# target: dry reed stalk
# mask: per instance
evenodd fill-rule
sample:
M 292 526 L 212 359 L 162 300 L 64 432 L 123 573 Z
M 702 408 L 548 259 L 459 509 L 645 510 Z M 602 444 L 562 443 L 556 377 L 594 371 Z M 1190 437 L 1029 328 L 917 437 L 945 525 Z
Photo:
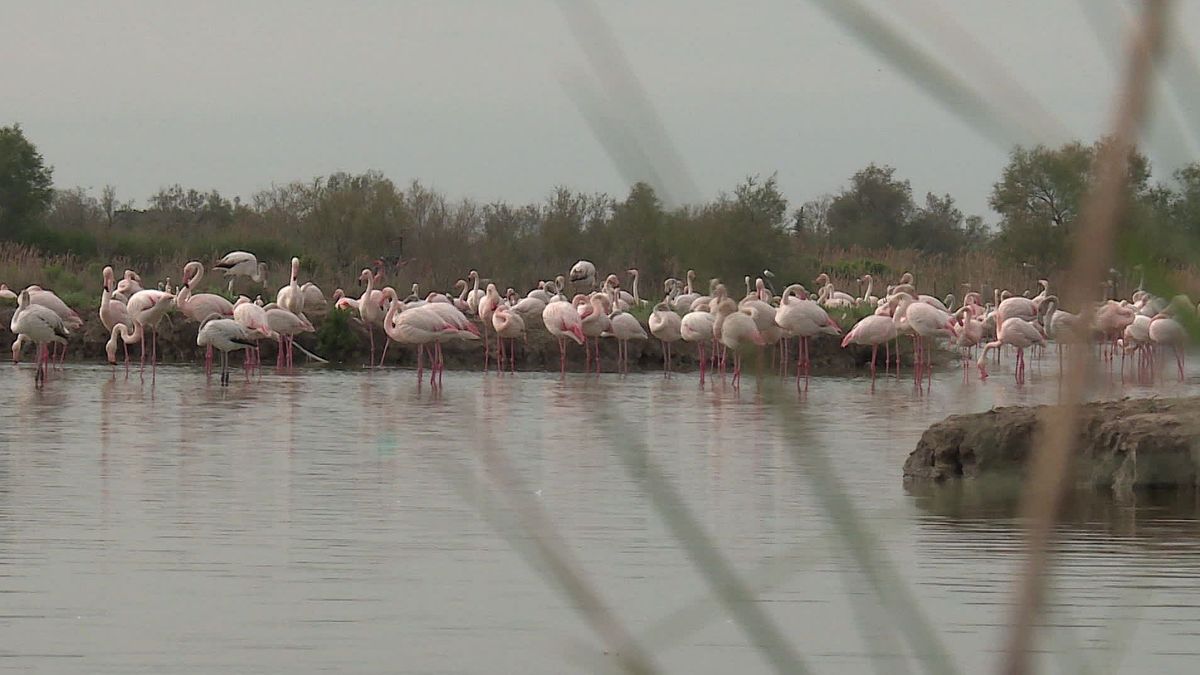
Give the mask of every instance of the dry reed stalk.
M 1152 81 L 1154 62 L 1161 48 L 1167 0 L 1145 0 L 1142 16 L 1131 35 L 1128 64 L 1117 97 L 1110 141 L 1096 158 L 1096 181 L 1081 211 L 1079 235 L 1075 238 L 1073 263 L 1065 281 L 1064 296 L 1081 307 L 1080 325 L 1089 326 L 1094 312 L 1091 301 L 1108 268 L 1127 179 L 1127 162 L 1146 112 L 1149 86 Z M 1021 512 L 1027 525 L 1027 555 L 1017 582 L 1015 601 L 1011 612 L 1001 672 L 1012 675 L 1029 673 L 1033 628 L 1044 598 L 1054 526 L 1069 484 L 1079 410 L 1091 372 L 1089 361 L 1090 350 L 1071 350 L 1064 375 L 1059 411 L 1045 418 L 1034 447 L 1028 487 L 1022 498 Z

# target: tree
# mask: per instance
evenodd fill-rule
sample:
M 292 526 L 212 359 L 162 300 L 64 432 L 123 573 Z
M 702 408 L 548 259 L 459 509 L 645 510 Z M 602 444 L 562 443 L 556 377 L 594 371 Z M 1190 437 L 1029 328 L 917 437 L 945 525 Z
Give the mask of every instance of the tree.
M 1106 138 L 1089 145 L 1073 141 L 1054 150 L 1041 145 L 1030 149 L 1015 147 L 999 182 L 994 185 L 989 203 L 1000 216 L 998 243 L 1000 252 L 1011 259 L 1046 265 L 1060 264 L 1065 258 L 1075 221 L 1093 182 L 1093 163 L 1100 150 L 1112 140 Z M 1126 206 L 1134 206 L 1150 197 L 1150 165 L 1147 158 L 1135 150 L 1127 161 Z M 1142 215 L 1137 208 L 1130 208 L 1123 214 L 1122 229 L 1135 228 Z
M 34 145 L 28 141 L 19 125 L 13 125 L 8 127 L 0 127 L 0 238 L 14 238 L 31 226 L 37 224 L 49 207 L 54 195 L 52 187 L 52 167 L 45 166 L 43 158 Z
M 851 186 L 837 195 L 830 205 L 827 217 L 827 225 L 831 235 L 832 243 L 842 246 L 856 245 L 870 248 L 905 245 L 904 229 L 914 208 L 909 182 L 895 179 L 895 168 L 871 164 L 851 177 Z
M 915 210 L 905 228 L 906 232 L 905 241 L 911 247 L 931 253 L 949 253 L 961 249 L 965 242 L 963 227 L 964 217 L 962 213 L 955 205 L 954 199 L 948 194 L 940 197 L 932 193 L 927 193 L 925 205 Z
M 808 242 L 815 243 L 828 243 L 830 236 L 828 217 L 834 199 L 834 195 L 824 194 L 817 198 L 804 203 L 793 213 L 792 226 L 792 234 Z

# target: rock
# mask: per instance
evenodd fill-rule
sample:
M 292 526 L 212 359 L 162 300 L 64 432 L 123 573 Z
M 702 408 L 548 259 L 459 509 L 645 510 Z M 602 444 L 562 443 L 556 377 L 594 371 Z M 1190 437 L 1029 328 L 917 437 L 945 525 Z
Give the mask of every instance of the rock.
M 1130 399 L 1086 404 L 1081 413 L 1074 466 L 1078 485 L 1110 489 L 1116 494 L 1161 487 L 1197 487 L 1200 474 L 1200 398 L 1173 399 Z M 1057 410 L 1055 406 L 1000 408 L 977 414 L 952 416 L 928 428 L 905 463 L 903 471 L 905 482 L 941 482 L 954 479 L 1022 478 L 1040 421 Z

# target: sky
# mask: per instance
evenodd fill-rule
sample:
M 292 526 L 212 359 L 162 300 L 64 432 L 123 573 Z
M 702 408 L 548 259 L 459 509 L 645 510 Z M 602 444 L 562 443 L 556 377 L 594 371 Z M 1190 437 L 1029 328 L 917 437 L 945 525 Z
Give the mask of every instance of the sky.
M 987 110 L 1009 110 L 1017 130 L 981 134 L 978 115 L 961 115 L 943 105 L 900 64 L 821 9 L 837 1 L 601 0 L 596 19 L 571 13 L 571 0 L 393 0 L 337 3 L 269 0 L 230 2 L 0 0 L 0 126 L 18 122 L 53 167 L 57 187 L 116 185 L 119 197 L 144 203 L 159 188 L 173 183 L 245 197 L 264 187 L 341 171 L 379 170 L 402 185 L 415 178 L 455 199 L 537 201 L 557 186 L 623 196 L 632 180 L 676 156 L 676 169 L 658 177 L 673 201 L 708 200 L 752 175 L 774 174 L 793 205 L 845 187 L 851 174 L 872 162 L 894 166 L 920 201 L 926 191 L 953 194 L 964 211 L 995 221 L 986 201 L 1013 144 L 1095 138 L 1106 129 L 1118 73 L 1122 5 L 1116 0 L 926 0 L 862 1 L 937 63 L 991 98 Z M 1196 156 L 1198 82 L 1173 51 L 1144 144 L 1160 178 Z M 633 95 L 619 68 L 595 69 L 589 50 L 605 24 L 615 37 L 610 47 L 599 41 L 601 63 L 625 62 L 644 97 Z M 612 149 L 613 128 L 651 156 L 648 165 Z M 1172 26 L 1200 26 L 1200 3 L 1178 3 Z M 1173 108 L 1172 95 L 1192 96 L 1186 117 Z M 595 119 L 606 120 L 607 136 L 595 134 Z

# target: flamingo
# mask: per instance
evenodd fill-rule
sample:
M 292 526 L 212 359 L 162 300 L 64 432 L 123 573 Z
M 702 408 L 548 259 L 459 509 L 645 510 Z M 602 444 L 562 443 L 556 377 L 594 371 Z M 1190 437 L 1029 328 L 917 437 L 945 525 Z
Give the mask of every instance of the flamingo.
M 821 273 L 814 281 L 814 285 L 819 288 L 818 296 L 818 303 L 826 307 L 837 307 L 842 308 L 852 306 L 855 301 L 854 297 L 844 292 L 836 290 L 827 273 Z
M 878 304 L 879 298 L 874 295 L 874 285 L 873 287 L 874 280 L 871 274 L 865 274 L 857 280 L 860 284 L 865 281 L 867 286 L 862 298 L 857 299 L 858 304 L 874 305 Z
M 266 263 L 258 261 L 254 254 L 243 251 L 234 251 L 227 254 L 213 265 L 213 268 L 223 271 L 225 276 L 229 279 L 228 292 L 232 295 L 235 281 L 240 277 L 248 278 L 255 283 L 261 283 L 265 289 L 267 281 L 266 273 L 267 269 Z
M 311 282 L 307 282 L 301 286 L 301 295 L 302 299 L 301 310 L 306 316 L 315 316 L 319 317 L 325 315 L 327 311 L 328 303 L 320 288 L 315 284 Z
M 304 304 L 304 297 L 298 282 L 298 277 L 300 269 L 300 261 L 299 257 L 293 257 L 291 261 L 290 284 L 279 289 L 276 296 L 276 305 L 295 314 L 303 314 Z
M 18 307 L 10 322 L 10 328 L 18 337 L 18 341 L 22 344 L 27 341 L 35 343 L 38 349 L 35 382 L 43 382 L 48 375 L 49 361 L 48 345 L 52 343 L 65 344 L 70 334 L 65 322 L 59 314 L 44 306 L 32 304 L 28 290 L 23 290 L 18 297 Z M 14 359 L 20 348 L 14 345 Z
M 374 286 L 375 278 L 370 269 L 364 268 L 360 274 L 360 282 L 365 283 L 365 289 L 357 304 L 357 308 L 360 316 L 367 329 L 370 345 L 370 363 L 373 368 L 375 364 L 374 357 L 375 352 L 374 337 L 374 326 L 383 324 L 384 312 L 382 303 L 384 296 L 381 290 L 377 291 Z
M 569 278 L 572 283 L 582 287 L 589 291 L 594 290 L 596 285 L 597 273 L 595 265 L 589 261 L 585 260 L 580 260 L 571 267 L 569 274 Z
M 123 274 L 122 280 L 117 284 L 116 293 L 126 300 L 139 291 L 143 289 L 141 277 L 134 270 L 126 269 Z
M 986 344 L 977 362 L 981 379 L 986 379 L 988 375 L 985 365 L 988 351 L 999 348 L 1005 344 L 1011 345 L 1017 349 L 1017 359 L 1014 374 L 1015 379 L 1018 384 L 1023 384 L 1025 380 L 1025 369 L 1024 350 L 1032 345 L 1044 344 L 1044 337 L 1041 331 L 1035 323 L 1018 317 L 1012 317 L 1004 321 L 1000 326 L 996 340 Z
M 639 280 L 640 274 L 639 270 L 635 268 L 632 268 L 626 271 L 631 276 L 632 282 L 632 302 L 634 306 L 641 306 L 646 303 L 641 298 L 639 294 Z
M 484 290 L 480 289 L 480 280 L 479 273 L 475 270 L 469 270 L 468 279 L 472 281 L 474 285 L 467 294 L 466 301 L 470 313 L 477 315 L 479 302 L 485 294 Z
M 508 352 L 510 371 L 515 373 L 515 342 L 517 338 L 524 339 L 526 331 L 524 318 L 508 305 L 501 304 L 495 308 L 491 316 L 492 324 L 497 336 L 497 341 L 499 348 L 499 372 L 503 372 L 503 362 L 505 354 L 503 339 L 511 340 Z
M 553 282 L 539 282 L 538 287 L 531 290 L 526 294 L 525 299 L 531 299 L 540 300 L 544 306 L 553 300 L 554 293 L 551 292 L 554 288 Z
M 526 324 L 535 317 L 540 317 L 548 302 L 541 297 L 530 294 L 526 297 L 512 304 L 511 308 L 513 312 L 521 316 L 524 320 Z M 549 298 L 549 294 L 544 291 L 543 292 Z
M 274 337 L 267 319 L 266 310 L 261 306 L 251 301 L 245 296 L 240 296 L 233 309 L 233 319 L 248 330 L 255 332 L 262 338 Z M 253 364 L 256 368 L 259 364 L 260 350 L 256 342 L 253 348 Z
M 1096 311 L 1093 322 L 1096 331 L 1100 334 L 1105 345 L 1102 354 L 1105 359 L 1111 361 L 1117 339 L 1121 337 L 1125 328 L 1133 322 L 1137 312 L 1133 307 L 1123 303 L 1112 301 L 1105 301 Z
M 699 293 L 695 292 L 693 286 L 696 275 L 695 271 L 688 269 L 686 276 L 686 284 L 684 293 L 676 295 L 672 303 L 672 308 L 679 313 L 686 313 L 692 310 L 692 304 L 701 297 Z M 674 290 L 678 290 L 677 281 Z
M 294 341 L 295 335 L 308 332 L 314 332 L 316 328 L 302 315 L 298 315 L 288 310 L 279 308 L 265 310 L 267 325 L 275 335 L 279 345 L 279 352 L 277 358 L 277 367 L 291 369 L 294 364 Z
M 1166 313 L 1161 312 L 1152 318 L 1148 331 L 1150 340 L 1156 345 L 1170 346 L 1175 354 L 1180 383 L 1184 380 L 1184 369 L 1185 351 L 1188 341 L 1188 333 L 1179 322 Z
M 707 311 L 698 310 L 689 312 L 681 317 L 680 324 L 680 335 L 683 340 L 697 345 L 700 374 L 700 382 L 702 386 L 705 378 L 706 362 L 704 348 L 705 344 L 714 342 L 714 331 L 715 317 L 712 313 Z
M 802 374 L 807 378 L 811 369 L 811 359 L 809 349 L 809 340 L 820 334 L 840 335 L 841 331 L 837 324 L 818 303 L 806 298 L 802 285 L 794 284 L 785 288 L 780 305 L 774 316 L 775 323 L 789 336 L 797 337 L 800 341 L 797 365 L 797 381 L 798 385 Z
M 952 317 L 947 313 L 928 303 L 917 301 L 908 293 L 900 293 L 892 296 L 891 304 L 895 307 L 893 315 L 900 323 L 900 328 L 912 331 L 914 343 L 914 378 L 919 383 L 925 376 L 932 380 L 932 366 L 925 343 L 927 338 L 934 338 L 947 332 L 952 337 L 956 336 L 956 329 Z
M 422 381 L 423 371 L 423 355 L 426 347 L 434 344 L 445 323 L 430 307 L 405 308 L 403 303 L 396 301 L 391 303 L 384 318 L 383 326 L 386 337 L 401 344 L 408 344 L 417 346 L 417 375 L 418 383 Z M 431 384 L 436 386 L 437 362 L 431 349 Z
M 741 367 L 741 357 L 739 349 L 747 343 L 763 346 L 765 342 L 754 321 L 749 314 L 749 310 L 739 311 L 733 300 L 727 298 L 717 303 L 716 319 L 714 323 L 714 333 L 725 347 L 734 351 L 735 362 L 732 383 L 735 387 L 740 387 Z
M 664 301 L 655 305 L 649 318 L 649 328 L 652 335 L 660 340 L 663 352 L 664 377 L 670 377 L 672 370 L 672 357 L 671 352 L 673 343 L 682 339 L 682 319 L 680 315 L 670 309 L 668 303 Z M 637 284 L 635 276 L 634 290 L 636 295 Z
M 152 370 L 156 369 L 157 357 L 157 326 L 174 305 L 175 296 L 170 293 L 147 288 L 132 295 L 127 306 L 130 318 L 134 325 L 133 334 L 126 330 L 124 336 L 127 345 L 137 341 L 141 347 L 141 366 L 144 370 L 145 354 L 145 331 L 150 330 L 152 341 L 151 358 Z M 116 325 L 113 330 L 114 337 L 124 329 L 124 325 Z M 115 361 L 110 351 L 110 363 Z M 110 339 L 114 350 L 115 342 Z
M 115 275 L 112 267 L 108 266 L 102 271 L 104 282 L 99 311 L 99 316 L 106 332 L 111 333 L 116 324 L 125 324 L 130 331 L 133 327 L 132 322 L 125 304 L 113 298 L 113 293 L 115 286 Z M 127 345 L 126 346 L 126 362 L 128 360 Z
M 485 353 L 485 374 L 489 367 L 490 347 L 487 334 L 492 323 L 492 314 L 501 301 L 497 288 L 494 283 L 488 283 L 485 294 L 477 303 L 477 313 L 482 322 Z M 499 338 L 497 336 L 497 354 L 500 349 Z
M 0 297 L 6 300 L 17 301 L 19 296 L 7 286 L 7 284 L 0 283 Z
M 588 339 L 585 343 L 585 372 L 590 372 L 592 351 L 594 349 L 596 373 L 600 373 L 600 360 L 599 337 L 611 329 L 611 321 L 609 315 L 611 308 L 609 298 L 605 294 L 597 292 L 590 296 L 578 295 L 572 300 L 580 316 L 583 335 Z M 594 346 L 589 348 L 589 343 Z
M 231 318 L 233 314 L 233 305 L 226 299 L 218 295 L 208 293 L 192 294 L 193 290 L 204 276 L 204 265 L 197 261 L 191 261 L 185 265 L 183 273 L 183 284 L 175 298 L 175 304 L 188 319 L 199 323 L 214 314 L 219 318 Z M 212 342 L 206 343 L 205 367 L 206 374 L 211 371 L 213 352 Z
M 618 339 L 618 370 L 627 374 L 629 370 L 628 365 L 628 341 L 633 340 L 647 340 L 647 333 L 637 318 L 627 312 L 619 312 L 612 315 L 610 320 L 611 326 L 608 334 Z M 597 362 L 600 357 L 597 353 Z
M 222 386 L 229 385 L 228 356 L 229 352 L 242 349 L 248 349 L 256 346 L 256 334 L 251 332 L 243 325 L 233 319 L 221 318 L 217 313 L 213 313 L 203 320 L 196 341 L 197 345 L 203 347 L 210 352 L 214 348 L 221 352 L 221 370 L 220 381 Z
M 582 324 L 578 311 L 571 303 L 564 300 L 554 300 L 546 305 L 542 313 L 543 323 L 550 334 L 557 339 L 560 349 L 560 375 L 565 377 L 566 359 L 566 342 L 568 338 L 580 345 L 585 345 L 585 339 L 582 329 Z
M 53 292 L 45 290 L 38 286 L 30 286 L 25 290 L 29 290 L 30 304 L 44 306 L 53 311 L 63 319 L 64 324 L 69 331 L 77 331 L 83 328 L 83 321 L 77 313 L 66 305 L 66 303 Z M 65 357 L 67 342 L 56 343 L 62 345 L 62 352 L 58 355 L 60 363 Z
M 870 367 L 873 387 L 876 379 L 876 361 L 878 346 L 897 338 L 897 326 L 895 321 L 891 316 L 880 314 L 874 314 L 865 317 L 852 327 L 842 340 L 841 345 L 844 348 L 851 344 L 871 345 L 872 351 Z
M 1122 362 L 1121 366 L 1122 376 L 1124 376 L 1124 362 L 1126 354 L 1132 352 L 1138 355 L 1137 369 L 1139 379 L 1143 379 L 1148 358 L 1152 364 L 1151 350 L 1153 343 L 1150 337 L 1149 331 L 1153 318 L 1139 313 L 1132 323 L 1124 329 L 1122 338 L 1118 340 L 1118 346 L 1122 352 Z

